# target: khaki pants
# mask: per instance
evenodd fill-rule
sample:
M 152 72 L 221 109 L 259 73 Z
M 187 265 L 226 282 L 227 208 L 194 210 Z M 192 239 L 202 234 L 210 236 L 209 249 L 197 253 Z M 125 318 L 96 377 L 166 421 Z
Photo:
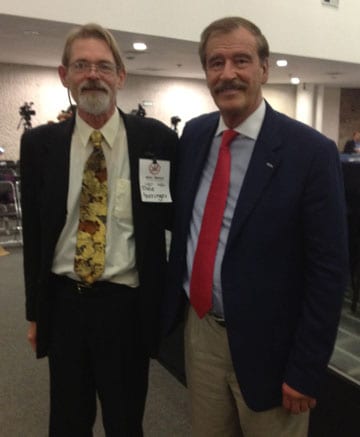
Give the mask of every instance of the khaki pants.
M 190 396 L 192 428 L 192 437 L 306 437 L 308 432 L 309 412 L 293 416 L 280 406 L 263 412 L 255 412 L 247 407 L 242 396 L 241 391 L 237 382 L 231 359 L 225 327 L 220 326 L 212 317 L 207 315 L 201 321 L 193 310 L 190 306 L 185 328 L 185 360 L 187 380 Z

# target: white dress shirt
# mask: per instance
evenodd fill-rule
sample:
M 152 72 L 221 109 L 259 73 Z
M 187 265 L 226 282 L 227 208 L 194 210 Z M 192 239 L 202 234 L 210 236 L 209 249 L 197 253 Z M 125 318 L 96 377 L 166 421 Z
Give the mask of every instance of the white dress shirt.
M 231 163 L 231 167 L 229 192 L 224 213 L 216 255 L 214 270 L 213 289 L 213 306 L 212 311 L 219 316 L 224 317 L 221 278 L 221 267 L 232 219 L 241 189 L 255 145 L 256 140 L 258 136 L 264 119 L 266 107 L 263 100 L 258 108 L 242 123 L 233 129 L 240 134 L 230 143 Z M 187 244 L 187 273 L 183 284 L 185 292 L 190 295 L 190 281 L 194 257 L 196 249 L 207 197 L 215 169 L 223 131 L 229 129 L 225 124 L 223 118 L 221 117 L 204 166 L 198 190 L 195 199 Z
M 134 231 L 132 216 L 131 189 L 129 158 L 126 131 L 122 118 L 116 109 L 113 115 L 100 130 L 104 138 L 102 145 L 106 161 L 108 180 L 108 206 L 106 242 L 105 271 L 100 279 L 135 287 L 139 285 L 138 273 L 136 269 Z M 69 178 L 69 189 L 67 201 L 67 215 L 66 222 L 56 246 L 52 270 L 55 274 L 64 275 L 76 280 L 81 280 L 74 271 L 74 259 L 79 218 L 79 200 L 81 189 L 84 165 L 91 152 L 93 147 L 89 139 L 91 133 L 94 129 L 90 126 L 76 114 L 75 126 L 71 142 Z

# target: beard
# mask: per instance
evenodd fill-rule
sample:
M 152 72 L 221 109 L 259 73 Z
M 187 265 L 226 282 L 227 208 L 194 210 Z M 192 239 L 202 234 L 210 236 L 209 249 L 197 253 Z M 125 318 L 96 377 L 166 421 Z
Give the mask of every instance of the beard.
M 110 107 L 112 97 L 112 93 L 110 88 L 103 81 L 99 80 L 86 80 L 79 85 L 78 96 L 78 103 L 79 108 L 88 113 L 94 115 L 100 115 L 108 111 Z

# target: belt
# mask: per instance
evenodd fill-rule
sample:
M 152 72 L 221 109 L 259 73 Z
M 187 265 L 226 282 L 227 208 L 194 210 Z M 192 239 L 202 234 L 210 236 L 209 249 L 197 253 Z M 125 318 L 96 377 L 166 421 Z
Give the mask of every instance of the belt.
M 208 313 L 208 314 L 216 323 L 222 327 L 226 327 L 225 319 L 222 317 L 215 314 L 211 312 Z
M 78 281 L 72 279 L 66 276 L 51 273 L 51 283 L 56 286 L 56 285 L 62 289 L 58 290 L 59 294 L 78 295 L 93 297 L 97 296 L 102 296 L 117 295 L 122 292 L 129 292 L 135 293 L 138 288 L 132 288 L 128 286 L 121 284 L 114 283 L 107 281 L 97 281 L 92 284 L 88 284 Z

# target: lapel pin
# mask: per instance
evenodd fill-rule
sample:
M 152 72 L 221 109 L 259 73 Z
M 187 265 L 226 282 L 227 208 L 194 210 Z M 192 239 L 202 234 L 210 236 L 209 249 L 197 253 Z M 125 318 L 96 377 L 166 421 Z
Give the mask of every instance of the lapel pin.
M 274 165 L 272 163 L 268 162 L 267 161 L 266 166 L 268 166 L 268 167 L 273 169 L 274 167 Z

